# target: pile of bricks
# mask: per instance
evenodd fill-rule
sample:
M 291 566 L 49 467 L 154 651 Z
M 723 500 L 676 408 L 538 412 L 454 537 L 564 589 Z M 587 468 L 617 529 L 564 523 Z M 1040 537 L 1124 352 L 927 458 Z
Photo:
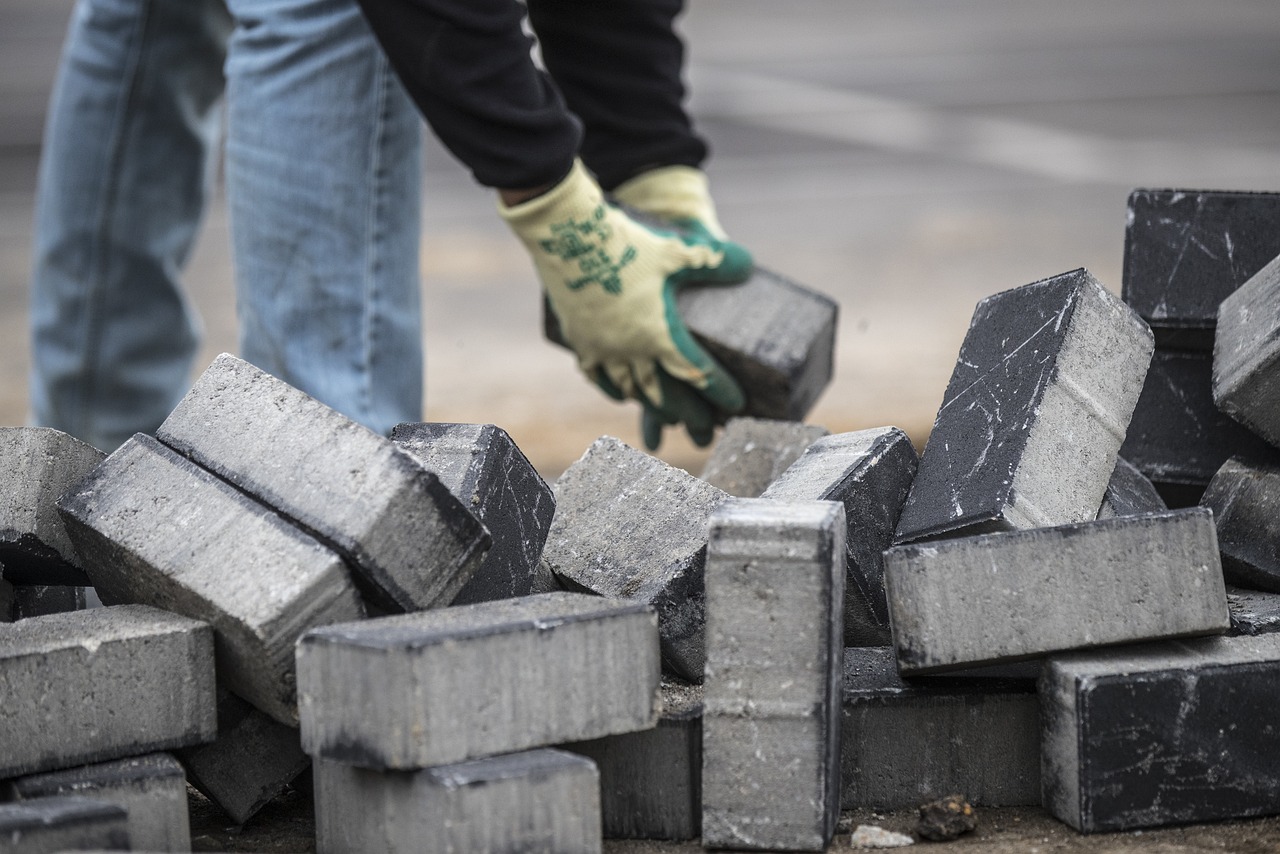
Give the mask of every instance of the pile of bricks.
M 599 851 L 604 837 L 699 839 L 709 848 L 821 851 L 831 843 L 841 808 L 912 806 L 959 791 L 977 805 L 1039 804 L 1082 833 L 1249 816 L 1280 810 L 1280 730 L 1264 722 L 1280 695 L 1280 261 L 1272 262 L 1280 217 L 1278 196 L 1137 191 L 1131 198 L 1123 302 L 1082 269 L 993 295 L 978 304 L 923 456 L 896 427 L 837 434 L 798 423 L 830 377 L 835 304 L 763 270 L 744 288 L 695 291 L 681 304 L 697 334 L 748 380 L 749 416 L 729 421 L 701 479 L 603 436 L 550 487 L 499 427 L 409 423 L 382 438 L 243 361 L 220 356 L 158 430 L 105 455 L 51 429 L 0 429 L 0 797 L 0 851 L 189 850 L 188 782 L 241 824 L 311 768 L 317 851 Z M 760 300 L 778 309 L 758 316 L 746 307 Z

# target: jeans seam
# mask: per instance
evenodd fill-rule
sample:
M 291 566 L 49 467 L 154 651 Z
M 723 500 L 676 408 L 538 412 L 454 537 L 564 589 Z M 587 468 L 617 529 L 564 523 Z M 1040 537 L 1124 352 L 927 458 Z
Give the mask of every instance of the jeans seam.
M 365 273 L 365 318 L 363 333 L 363 374 L 361 386 L 362 407 L 370 416 L 373 410 L 372 389 L 374 383 L 373 375 L 381 307 L 379 303 L 378 274 L 381 261 L 381 247 L 380 243 L 385 180 L 384 157 L 385 137 L 388 132 L 389 74 L 385 62 L 375 57 L 375 131 L 372 137 L 371 166 L 371 185 L 372 195 L 368 209 L 369 213 L 365 236 L 369 247 L 368 264 Z

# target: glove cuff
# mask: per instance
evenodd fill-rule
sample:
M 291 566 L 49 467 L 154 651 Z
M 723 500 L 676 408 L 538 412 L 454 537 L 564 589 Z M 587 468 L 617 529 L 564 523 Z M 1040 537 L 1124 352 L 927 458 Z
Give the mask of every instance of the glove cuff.
M 568 175 L 561 181 L 543 194 L 513 206 L 507 206 L 498 201 L 498 212 L 518 236 L 527 243 L 532 243 L 544 236 L 552 223 L 575 217 L 585 217 L 604 204 L 603 192 L 581 161 L 576 159 Z
M 613 191 L 613 197 L 623 204 L 640 211 L 670 222 L 693 221 L 701 224 L 713 238 L 726 241 L 727 236 L 718 220 L 709 191 L 708 179 L 704 172 L 697 168 L 677 165 L 649 170 L 623 183 Z

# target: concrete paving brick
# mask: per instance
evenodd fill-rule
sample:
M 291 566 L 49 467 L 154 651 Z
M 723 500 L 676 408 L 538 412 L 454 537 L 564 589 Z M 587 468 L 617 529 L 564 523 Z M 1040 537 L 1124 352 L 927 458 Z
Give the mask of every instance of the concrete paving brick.
M 986 298 L 978 303 L 899 523 L 897 542 L 1073 523 L 1095 518 L 1142 386 L 1154 345 L 1148 325 L 1082 268 Z
M 103 453 L 69 435 L 53 429 L 36 427 L 0 427 L 0 558 L 4 579 L 16 585 L 88 584 L 55 506 L 57 498 L 81 479 L 103 459 Z
M 294 690 L 294 642 L 310 626 L 361 618 L 363 610 L 345 564 L 337 555 L 250 497 L 147 436 L 139 433 L 104 461 L 93 473 L 59 501 L 70 534 L 103 601 L 145 603 L 211 623 L 217 636 L 219 682 L 283 723 L 297 723 Z
M 99 848 L 107 850 L 131 850 L 126 813 L 122 807 L 86 797 L 58 797 L 43 799 L 37 802 L 0 804 L 0 854 L 55 854 L 59 852 Z
M 734 497 L 757 497 L 815 441 L 829 434 L 826 428 L 792 421 L 739 417 L 728 420 L 700 475 L 701 479 Z
M 898 428 L 888 427 L 829 436 L 818 440 L 761 495 L 776 500 L 836 500 L 844 506 L 847 524 L 846 539 L 846 574 L 844 613 L 844 646 L 878 646 L 890 644 L 889 616 L 883 581 L 883 551 L 891 546 L 897 523 L 917 470 L 918 456 L 907 435 Z
M 224 353 L 215 360 L 157 431 L 158 439 L 292 520 L 349 560 L 364 594 L 380 607 L 398 612 L 448 604 L 470 579 L 490 544 L 489 532 L 438 479 L 390 441 L 246 362 Z
M 563 745 L 564 749 L 586 756 L 596 763 L 600 776 L 600 792 L 604 837 L 609 838 L 683 840 L 696 839 L 700 834 L 702 748 L 702 687 L 664 678 L 662 685 L 662 710 L 656 728 Z
M 801 422 L 832 379 L 838 305 L 832 298 L 757 265 L 748 281 L 737 285 L 693 285 L 682 288 L 675 299 L 680 313 L 692 335 L 739 381 L 748 398 L 742 415 Z M 547 340 L 564 345 L 553 311 L 544 307 L 544 329 Z
M 1280 729 L 1270 724 L 1271 712 L 1280 701 L 1280 635 L 1173 641 L 1050 658 L 1042 677 L 1044 803 L 1049 812 L 1081 832 L 1114 831 L 1272 814 L 1280 811 Z
M 163 852 L 187 852 L 192 850 L 185 776 L 181 765 L 169 753 L 154 753 L 148 755 L 22 777 L 7 783 L 11 798 L 25 801 L 58 796 L 81 796 L 123 807 L 127 813 L 128 834 L 133 850 Z
M 1140 470 L 1122 457 L 1118 457 L 1097 516 L 1098 520 L 1120 516 L 1137 515 L 1168 510 L 1167 506 L 1154 485 Z
M 974 805 L 1039 805 L 1041 800 L 1039 703 L 1034 681 L 968 678 L 902 679 L 897 671 L 892 647 L 845 649 L 842 727 L 842 808 L 909 809 L 959 791 Z
M 1213 335 L 1219 304 L 1280 252 L 1280 194 L 1167 189 L 1138 189 L 1129 196 L 1121 296 L 1152 327 L 1160 346 L 1209 351 L 1213 346 Z
M 645 604 L 561 591 L 313 629 L 300 639 L 297 656 L 302 743 L 307 754 L 376 769 L 413 769 L 652 727 L 658 716 L 659 664 L 656 614 Z
M 1280 594 L 1235 587 L 1228 585 L 1226 589 L 1228 605 L 1231 617 L 1230 635 L 1256 635 L 1280 632 Z
M 0 626 L 0 730 L 0 778 L 41 772 L 206 742 L 215 735 L 213 632 L 207 624 L 148 606 L 126 605 L 38 617 Z
M 217 704 L 218 729 L 216 739 L 207 744 L 179 750 L 176 754 L 186 771 L 190 783 L 238 824 L 243 824 L 286 789 L 288 785 L 310 766 L 311 760 L 302 749 L 298 729 L 279 723 L 229 691 L 219 690 Z
M 320 759 L 315 767 L 317 854 L 363 854 L 373 851 L 401 854 L 424 851 L 565 854 L 592 854 L 602 850 L 599 778 L 593 763 L 584 757 L 555 749 L 542 749 L 411 771 L 376 771 Z
M 1221 303 L 1213 350 L 1213 398 L 1218 408 L 1276 447 L 1280 447 L 1280 257 L 1276 257 Z
M 1171 484 L 1204 487 L 1223 463 L 1232 456 L 1241 456 L 1250 460 L 1280 462 L 1280 452 L 1218 409 L 1213 400 L 1212 382 L 1213 360 L 1211 354 L 1203 353 L 1158 350 L 1155 354 L 1120 453 L 1159 487 Z
M 1032 657 L 1063 650 L 1225 631 L 1229 624 L 1224 585 L 1211 513 L 1200 508 L 897 547 L 886 552 L 886 581 L 900 672 L 917 674 Z
M 704 847 L 822 851 L 831 842 L 839 812 L 840 784 L 840 721 L 843 639 L 844 536 L 846 529 L 843 506 L 829 501 L 782 502 L 763 499 L 730 499 L 712 516 L 706 573 L 707 653 L 703 722 L 702 837 Z
M 729 497 L 725 492 L 607 435 L 597 440 L 578 461 L 569 467 L 556 482 L 556 510 L 541 558 L 565 588 L 653 604 L 658 613 L 664 668 L 686 681 L 701 682 L 705 658 L 703 577 L 708 521 L 714 509 Z
M 1201 504 L 1212 510 L 1225 579 L 1229 582 L 1250 588 L 1280 592 L 1280 466 L 1252 466 L 1236 457 L 1224 463 L 1202 495 Z
M 558 585 L 539 560 L 555 508 L 554 492 L 503 429 L 493 425 L 412 423 L 397 425 L 391 439 L 428 469 L 485 525 L 492 537 L 492 545 L 474 575 L 453 600 L 453 604 L 464 604 L 558 590 Z

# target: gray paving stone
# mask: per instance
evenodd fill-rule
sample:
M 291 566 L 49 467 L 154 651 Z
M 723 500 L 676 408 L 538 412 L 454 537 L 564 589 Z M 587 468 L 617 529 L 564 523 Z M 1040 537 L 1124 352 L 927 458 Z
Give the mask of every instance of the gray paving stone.
M 376 771 L 319 759 L 315 769 L 317 854 L 363 854 L 373 851 L 401 854 L 426 851 L 453 852 L 544 852 L 550 854 L 593 854 L 602 850 L 599 778 L 593 763 L 584 757 L 555 749 L 542 749 L 411 771 Z
M 1080 269 L 988 297 L 977 305 L 897 529 L 897 542 L 1073 523 L 1096 517 L 1153 351 L 1152 333 L 1143 321 L 1085 270 Z
M 160 440 L 303 527 L 350 562 L 365 595 L 381 608 L 400 611 L 447 605 L 469 581 L 490 543 L 489 532 L 438 479 L 390 441 L 246 362 L 223 353 L 213 363 L 156 432 Z
M 886 580 L 900 672 L 918 674 L 1038 656 L 1062 650 L 1225 631 L 1229 624 L 1224 585 L 1211 512 L 1199 508 L 896 547 L 886 552 Z
M 662 712 L 655 728 L 563 745 L 564 749 L 586 756 L 596 763 L 600 776 L 600 792 L 604 837 L 609 838 L 687 840 L 700 836 L 702 747 L 702 687 L 664 678 L 662 685 Z
M 973 805 L 1039 805 L 1041 800 L 1039 703 L 1034 681 L 979 678 L 947 678 L 903 680 L 898 673 L 892 647 L 845 649 L 842 728 L 842 808 L 906 809 L 961 791 Z
M 707 654 L 703 720 L 702 837 L 704 847 L 822 851 L 830 842 L 840 812 L 840 721 L 843 639 L 844 536 L 846 527 L 842 505 L 825 501 L 785 502 L 762 499 L 732 499 L 716 512 L 711 523 L 707 565 Z
M 219 682 L 283 723 L 296 723 L 294 680 L 294 642 L 309 626 L 361 618 L 364 612 L 345 565 L 337 555 L 250 497 L 147 436 L 139 433 L 104 461 L 91 475 L 59 501 L 70 534 L 103 601 L 144 603 L 209 622 L 217 635 Z
M 1225 463 L 1214 476 L 1201 499 L 1201 504 L 1212 510 L 1225 579 L 1232 583 L 1251 588 L 1280 592 L 1280 466 L 1252 466 L 1235 457 Z
M 147 753 L 210 741 L 215 733 L 213 633 L 207 624 L 148 606 L 127 605 L 38 617 L 0 626 L 0 730 L 0 779 Z
M 1122 292 L 1123 299 L 1151 325 L 1160 346 L 1211 351 L 1219 304 L 1280 252 L 1280 194 L 1168 189 L 1141 189 L 1132 191 L 1128 201 Z
M 829 434 L 826 428 L 793 421 L 740 417 L 729 419 L 712 451 L 699 478 L 735 497 L 757 497 L 815 441 Z
M 1082 832 L 1111 831 L 1273 814 L 1280 810 L 1280 730 L 1272 724 L 1275 706 L 1280 702 L 1280 634 L 1253 637 L 1214 638 L 1128 647 L 1050 658 L 1042 677 L 1044 804 L 1053 815 Z
M 888 427 L 829 436 L 818 440 L 763 493 L 762 497 L 779 500 L 836 500 L 844 506 L 847 524 L 846 539 L 846 575 L 844 613 L 844 646 L 878 646 L 890 644 L 889 616 L 883 581 L 883 551 L 891 546 L 898 520 L 917 470 L 918 457 L 907 435 L 898 428 Z
M 1223 301 L 1219 309 L 1213 356 L 1213 398 L 1218 408 L 1276 447 L 1280 447 L 1280 257 L 1277 257 Z
M 556 505 L 552 490 L 504 430 L 494 425 L 414 423 L 397 425 L 391 439 L 428 469 L 486 526 L 492 537 L 492 545 L 474 575 L 453 600 L 453 604 L 464 604 L 558 590 L 558 585 L 539 560 Z
M 85 797 L 56 797 L 28 803 L 23 802 L 0 804 L 0 853 L 5 854 L 55 854 L 59 852 L 99 848 L 109 850 L 131 850 L 126 813 L 122 807 Z
M 597 440 L 578 461 L 569 467 L 556 482 L 556 510 L 541 558 L 565 588 L 611 597 L 626 598 L 654 605 L 658 612 L 664 668 L 686 681 L 701 682 L 705 657 L 703 575 L 707 537 L 707 522 L 715 508 L 729 497 L 725 492 L 607 435 Z
M 1280 632 L 1280 593 L 1253 590 L 1228 585 L 1226 589 L 1228 605 L 1231 617 L 1230 635 L 1256 635 Z
M 1152 482 L 1136 467 L 1122 457 L 1118 457 L 1097 516 L 1100 519 L 1164 511 L 1168 508 Z
M 561 591 L 313 629 L 301 638 L 298 649 L 298 684 L 303 749 L 310 755 L 377 769 L 413 769 L 652 727 L 658 716 L 659 664 L 656 616 L 648 605 Z
M 1209 353 L 1156 350 L 1120 454 L 1158 486 L 1181 485 L 1203 488 L 1222 464 L 1231 456 L 1241 456 L 1252 460 L 1280 462 L 1280 452 L 1217 408 L 1213 400 L 1212 380 L 1213 360 Z
M 243 824 L 286 789 L 288 785 L 310 766 L 311 760 L 302 749 L 298 729 L 279 723 L 229 691 L 219 690 L 217 705 L 218 729 L 216 739 L 207 744 L 179 750 L 176 754 L 186 771 L 190 783 L 238 824 Z
M 169 753 L 154 753 L 148 755 L 27 776 L 10 781 L 7 785 L 12 798 L 25 801 L 58 796 L 82 796 L 125 808 L 129 839 L 134 850 L 162 852 L 187 852 L 192 850 L 185 776 L 181 765 Z
M 0 427 L 0 558 L 4 579 L 16 585 L 88 584 L 55 506 L 57 498 L 83 478 L 104 456 L 102 452 L 60 431 L 36 427 Z

